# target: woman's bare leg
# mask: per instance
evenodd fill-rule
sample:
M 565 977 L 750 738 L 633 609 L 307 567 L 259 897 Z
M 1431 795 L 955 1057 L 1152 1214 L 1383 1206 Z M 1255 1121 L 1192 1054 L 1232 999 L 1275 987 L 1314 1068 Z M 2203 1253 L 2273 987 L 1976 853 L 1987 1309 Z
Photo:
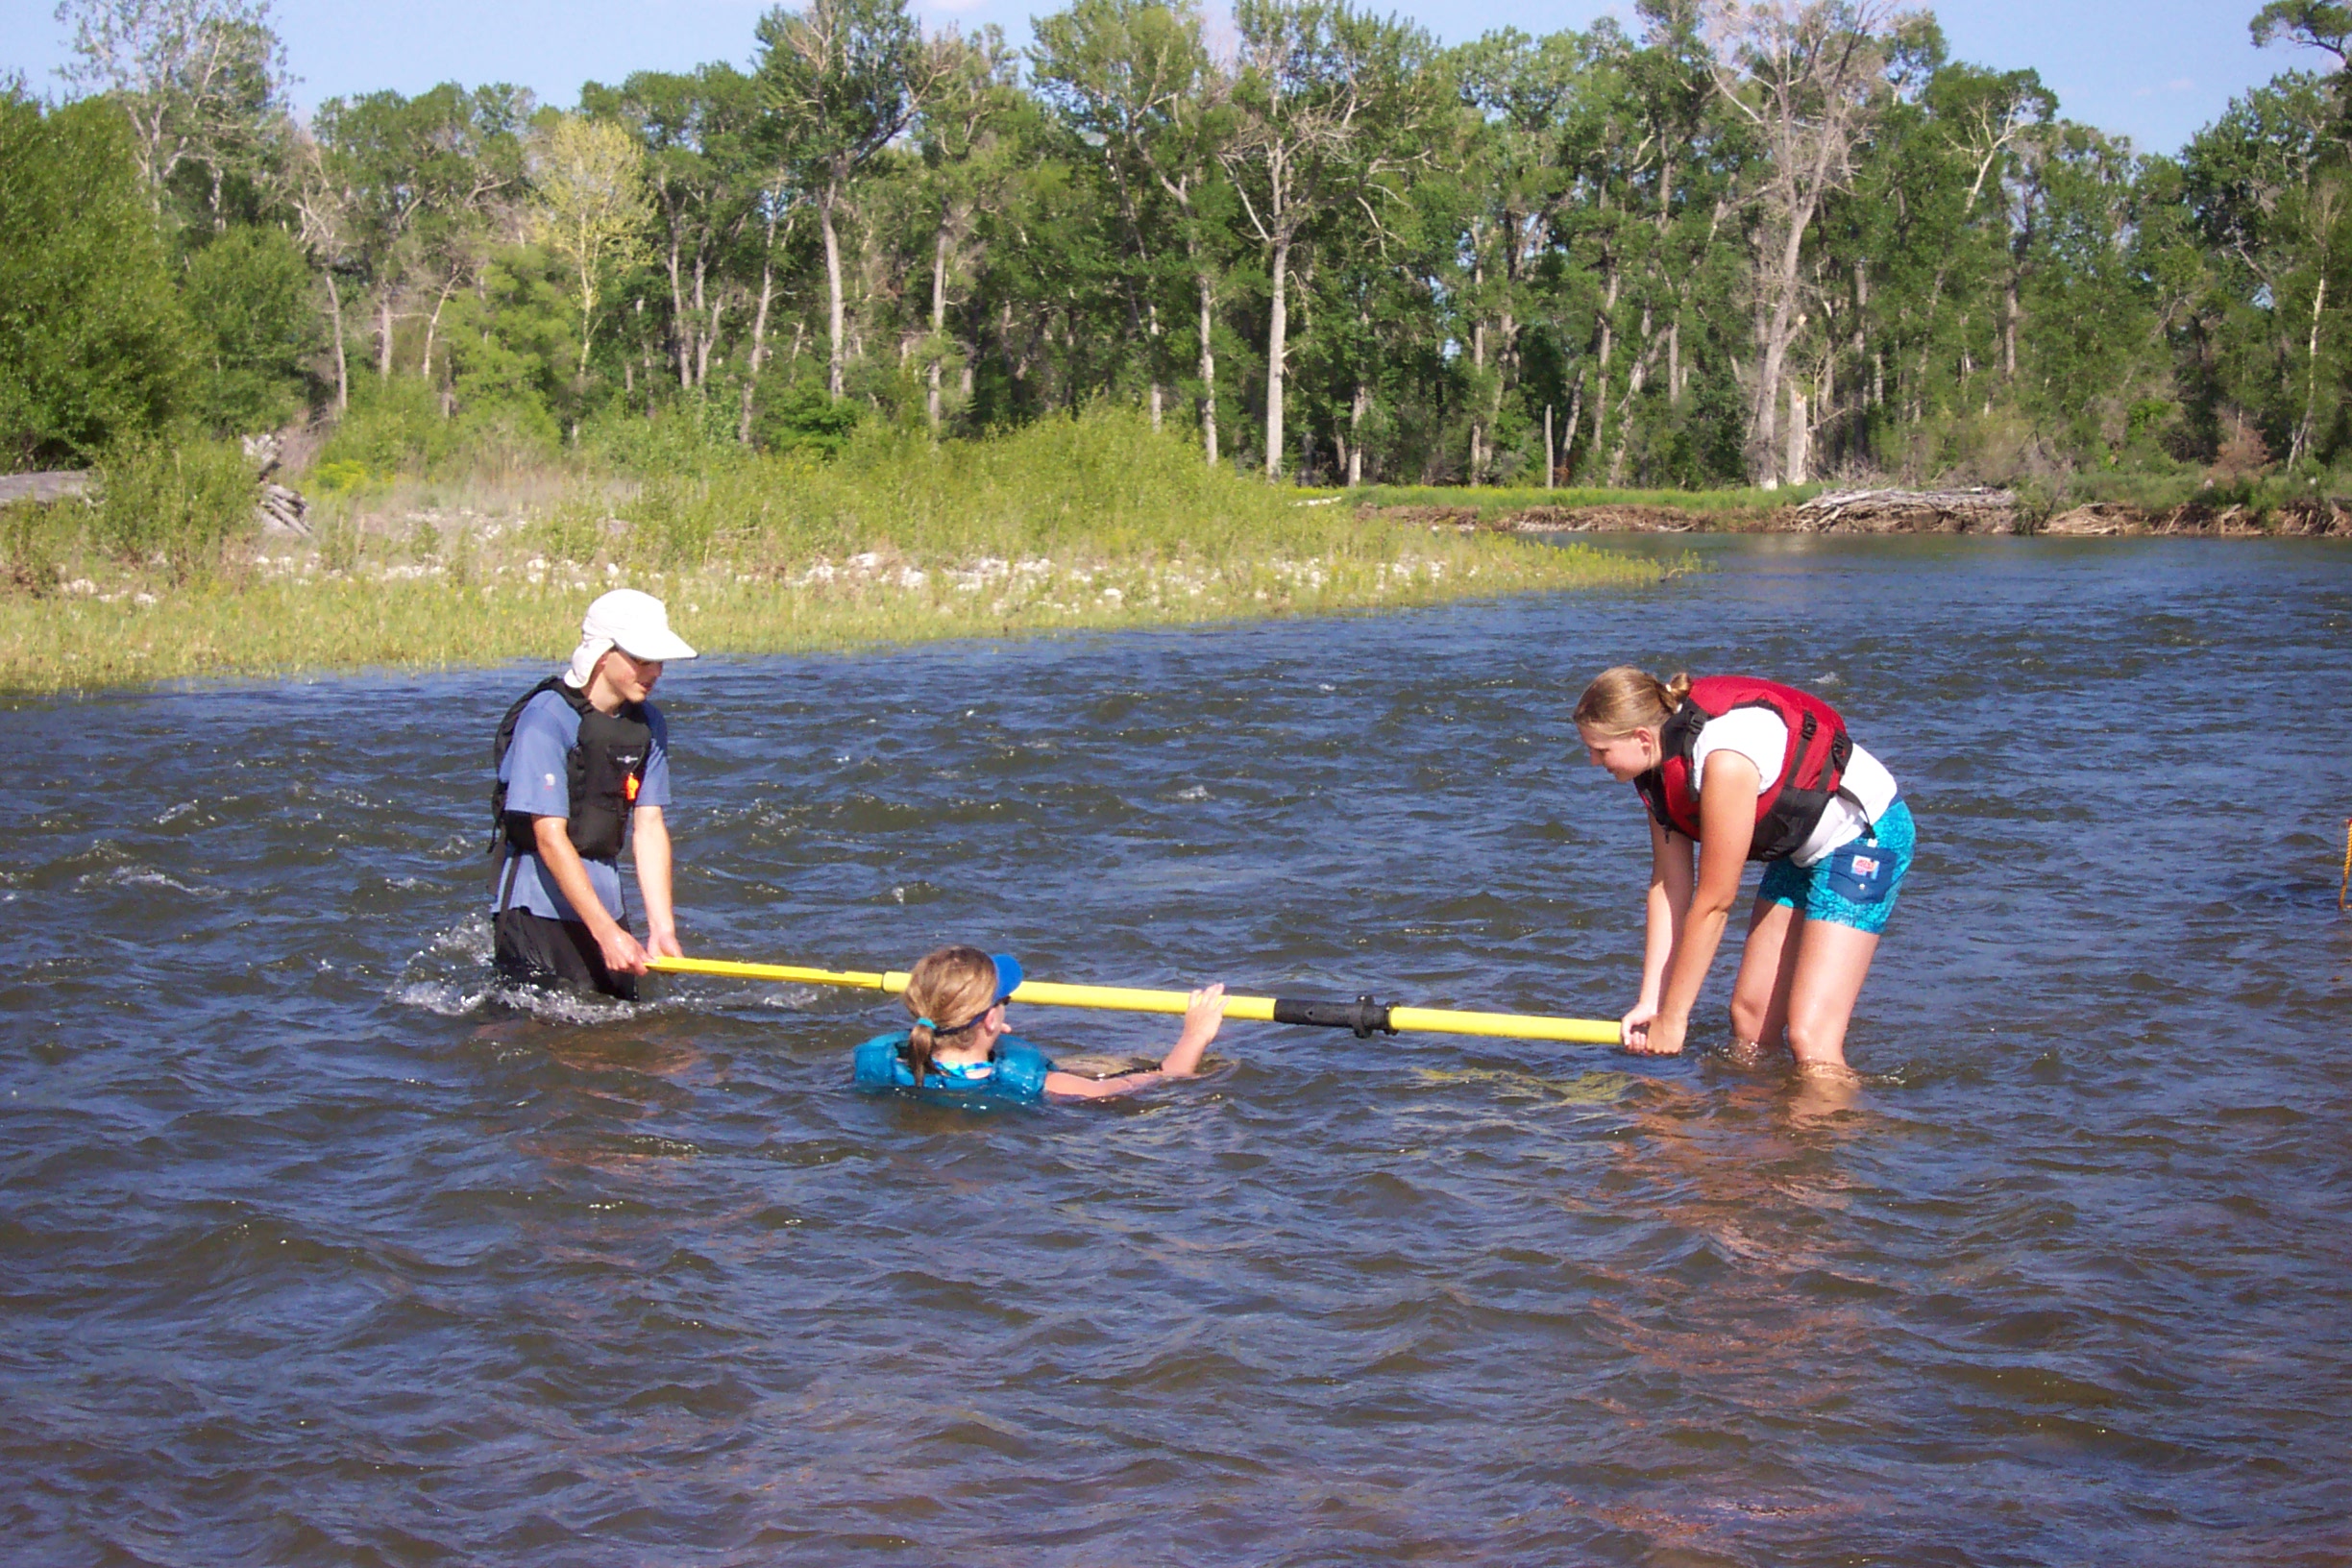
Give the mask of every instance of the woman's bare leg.
M 1801 1068 L 1845 1069 L 1844 1041 L 1850 1017 L 1878 944 L 1877 935 L 1825 921 L 1802 921 L 1789 945 L 1795 949 L 1795 968 L 1785 994 L 1784 1015 L 1789 1045 Z
M 1780 1044 L 1788 1020 L 1788 998 L 1799 954 L 1799 943 L 1791 939 L 1797 914 L 1790 906 L 1759 898 L 1754 902 L 1730 1005 L 1735 1054 L 1750 1055 Z

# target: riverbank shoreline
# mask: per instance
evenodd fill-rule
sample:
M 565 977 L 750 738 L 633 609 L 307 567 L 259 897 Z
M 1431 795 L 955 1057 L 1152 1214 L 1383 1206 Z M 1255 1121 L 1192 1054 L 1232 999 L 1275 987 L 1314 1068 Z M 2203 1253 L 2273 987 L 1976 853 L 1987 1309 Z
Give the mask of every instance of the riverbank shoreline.
M 2040 515 L 2013 492 L 1997 490 L 1939 491 L 1822 491 L 1791 502 L 1683 506 L 1648 498 L 1560 503 L 1520 499 L 1359 505 L 1359 516 L 1411 526 L 1454 528 L 1457 532 L 1534 535 L 1600 533 L 1972 534 L 2058 537 L 2352 537 L 2352 506 L 2331 497 L 2261 507 L 2242 503 L 2193 501 L 2157 506 L 2113 502 L 2091 502 Z
M 1688 566 L 1512 538 L 1457 536 L 1372 524 L 1360 551 L 1237 558 L 977 556 L 943 565 L 882 550 L 808 560 L 792 569 L 649 571 L 528 557 L 496 564 L 462 559 L 334 567 L 321 551 L 271 552 L 272 540 L 229 577 L 179 586 L 132 574 L 117 579 L 75 578 L 44 596 L 0 598 L 0 695 L 22 698 L 201 678 L 261 678 L 369 669 L 449 669 L 561 655 L 589 600 L 611 587 L 637 586 L 666 599 L 678 627 L 705 653 L 843 652 L 959 638 L 1014 637 L 1404 608 L 1512 593 L 1655 586 Z
M 830 461 L 715 445 L 624 464 L 597 455 L 411 473 L 327 463 L 297 478 L 312 492 L 273 506 L 268 491 L 239 490 L 235 453 L 209 455 L 210 490 L 197 490 L 171 453 L 91 475 L 89 492 L 0 506 L 0 692 L 22 694 L 353 670 L 478 666 L 566 653 L 587 602 L 608 588 L 638 587 L 666 599 L 682 636 L 712 653 L 834 651 L 941 640 L 1336 613 L 1533 591 L 1652 587 L 1684 567 L 1673 561 L 1363 517 L 1201 461 L 1190 446 L 1133 414 L 1107 409 L 979 441 L 933 444 L 910 432 L 880 432 Z

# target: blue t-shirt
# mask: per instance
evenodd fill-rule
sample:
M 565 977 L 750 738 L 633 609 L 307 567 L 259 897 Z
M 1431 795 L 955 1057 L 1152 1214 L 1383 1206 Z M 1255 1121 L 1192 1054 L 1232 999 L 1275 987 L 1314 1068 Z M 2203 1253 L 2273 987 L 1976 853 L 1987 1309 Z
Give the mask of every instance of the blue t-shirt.
M 935 1062 L 921 1089 L 926 1097 L 936 1095 L 953 1101 L 998 1099 L 1029 1104 L 1042 1101 L 1046 1077 L 1054 1065 L 1036 1045 L 1009 1034 L 997 1040 L 990 1060 L 958 1068 Z M 914 1077 L 901 1053 L 909 1039 L 907 1030 L 870 1038 L 855 1049 L 852 1079 L 858 1088 L 869 1090 L 915 1090 Z
M 547 691 L 532 699 L 519 717 L 499 776 L 507 787 L 506 811 L 537 817 L 569 818 L 569 755 L 577 739 L 581 716 L 554 691 Z M 502 893 L 513 879 L 502 907 L 522 908 L 551 919 L 573 920 L 578 919 L 535 852 L 522 854 L 499 874 L 497 886 Z M 642 706 L 651 739 L 636 807 L 666 807 L 670 801 L 670 776 L 665 720 L 649 701 Z M 618 921 L 625 912 L 617 861 L 582 859 L 590 883 L 607 913 Z

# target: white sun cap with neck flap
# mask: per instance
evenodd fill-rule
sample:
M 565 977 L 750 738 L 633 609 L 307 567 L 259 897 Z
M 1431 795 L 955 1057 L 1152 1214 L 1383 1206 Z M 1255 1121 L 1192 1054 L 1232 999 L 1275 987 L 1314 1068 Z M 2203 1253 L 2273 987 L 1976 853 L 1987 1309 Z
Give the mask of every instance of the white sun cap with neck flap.
M 564 678 L 569 686 L 585 689 L 602 653 L 615 648 L 641 661 L 665 662 L 696 658 L 698 651 L 671 630 L 663 601 L 639 590 L 622 589 L 603 594 L 591 604 L 583 620 L 581 639 Z

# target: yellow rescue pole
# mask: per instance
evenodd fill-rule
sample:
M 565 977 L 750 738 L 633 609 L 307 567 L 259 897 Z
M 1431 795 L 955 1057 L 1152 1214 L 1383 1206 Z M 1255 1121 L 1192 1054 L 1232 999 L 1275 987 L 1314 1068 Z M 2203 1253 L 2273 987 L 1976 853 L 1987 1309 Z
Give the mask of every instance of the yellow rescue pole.
M 1384 1005 L 1365 995 L 1351 1004 L 1228 994 L 1224 1017 L 1233 1019 L 1350 1028 L 1361 1039 L 1374 1033 L 1429 1032 L 1580 1043 L 1617 1044 L 1622 1035 L 1616 1021 Z M 656 957 L 648 966 L 657 971 L 866 989 L 893 994 L 903 992 L 909 980 L 904 971 L 862 972 L 702 959 Z M 1012 993 L 1012 1001 L 1027 1004 L 1182 1015 L 1189 1004 L 1188 992 L 1026 981 Z

